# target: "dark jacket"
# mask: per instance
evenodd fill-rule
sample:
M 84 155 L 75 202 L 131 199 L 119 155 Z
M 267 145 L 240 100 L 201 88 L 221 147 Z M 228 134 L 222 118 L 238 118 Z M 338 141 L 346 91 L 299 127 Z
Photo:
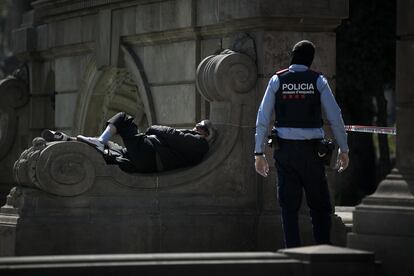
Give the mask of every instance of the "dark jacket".
M 155 150 L 159 157 L 163 167 L 163 170 L 168 170 L 195 165 L 201 162 L 205 154 L 208 152 L 209 148 L 208 142 L 196 132 L 191 130 L 180 130 L 165 126 L 154 125 L 147 129 L 145 133 L 148 137 L 152 137 L 151 141 L 153 142 Z

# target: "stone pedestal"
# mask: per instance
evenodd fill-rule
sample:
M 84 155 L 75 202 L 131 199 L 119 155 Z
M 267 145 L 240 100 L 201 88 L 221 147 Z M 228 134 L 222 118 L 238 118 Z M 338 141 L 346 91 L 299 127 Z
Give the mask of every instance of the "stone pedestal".
M 375 251 L 377 257 L 383 264 L 381 268 L 385 275 L 411 275 L 414 271 L 414 264 L 412 261 L 412 257 L 414 245 L 414 197 L 409 189 L 414 183 L 414 175 L 405 173 L 394 169 L 380 185 L 375 193 L 363 200 L 362 204 L 358 205 L 354 212 L 353 232 L 348 235 L 348 247 Z
M 370 276 L 379 275 L 379 268 L 378 264 L 375 264 L 375 254 L 371 252 L 327 245 L 320 245 L 318 246 L 312 246 L 295 248 L 279 250 L 277 251 L 305 264 L 305 270 L 306 272 L 301 275 L 315 275 L 313 276 L 322 275 L 326 276 L 333 275 L 331 276 L 359 275 Z
M 376 192 L 362 201 L 361 205 L 357 206 L 354 213 L 354 224 L 353 229 L 348 238 L 348 247 L 375 251 L 378 258 L 383 262 L 382 269 L 385 275 L 412 275 L 414 271 L 414 264 L 411 259 L 414 254 L 414 151 L 412 140 L 414 133 L 411 120 L 414 116 L 414 94 L 412 88 L 414 84 L 412 63 L 414 62 L 414 23 L 412 15 L 414 11 L 414 1 L 398 1 L 398 18 L 397 31 L 401 38 L 397 43 L 397 74 L 396 78 L 397 106 L 397 161 L 396 168 L 380 184 Z
M 25 24 L 14 32 L 14 52 L 29 64 L 31 74 L 30 93 L 36 95 L 30 115 L 43 114 L 54 121 L 55 128 L 71 135 L 82 134 L 90 136 L 98 135 L 104 122 L 117 111 L 125 111 L 135 116 L 141 129 L 153 124 L 169 125 L 173 127 L 188 128 L 201 119 L 208 118 L 218 127 L 219 137 L 205 162 L 194 168 L 157 175 L 130 175 L 120 171 L 118 167 L 105 165 L 97 153 L 78 143 L 47 143 L 37 139 L 32 148 L 23 154 L 16 166 L 18 186 L 10 195 L 7 205 L 2 208 L 0 231 L 12 247 L 7 254 L 41 254 L 174 251 L 275 250 L 283 246 L 279 207 L 276 198 L 276 175 L 273 167 L 269 178 L 263 179 L 254 171 L 254 129 L 257 110 L 269 78 L 278 70 L 289 65 L 288 51 L 297 40 L 310 39 L 318 46 L 313 69 L 323 72 L 332 83 L 335 72 L 335 29 L 348 14 L 348 0 L 288 1 L 267 1 L 211 0 L 127 1 L 121 0 L 99 1 L 46 0 L 32 2 L 33 10 L 25 16 Z M 308 215 L 305 211 L 301 216 L 303 239 L 308 245 L 312 241 Z M 43 112 L 51 101 L 55 110 L 54 114 Z M 33 130 L 47 126 L 34 119 Z M 237 53 L 217 54 L 227 48 Z M 343 234 L 340 221 L 338 233 Z

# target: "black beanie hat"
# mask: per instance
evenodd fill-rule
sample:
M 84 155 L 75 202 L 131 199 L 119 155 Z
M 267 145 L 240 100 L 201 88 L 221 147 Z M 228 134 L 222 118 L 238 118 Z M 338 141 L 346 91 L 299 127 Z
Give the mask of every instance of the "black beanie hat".
M 292 57 L 290 65 L 291 64 L 301 64 L 310 67 L 313 61 L 315 52 L 315 47 L 313 43 L 307 40 L 302 40 L 295 44 L 293 48 L 291 53 Z

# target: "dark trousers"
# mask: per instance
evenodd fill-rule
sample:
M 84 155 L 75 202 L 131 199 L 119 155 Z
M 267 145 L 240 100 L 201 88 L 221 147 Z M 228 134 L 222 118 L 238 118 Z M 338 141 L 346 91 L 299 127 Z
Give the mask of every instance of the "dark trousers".
M 120 112 L 115 115 L 106 122 L 112 124 L 117 128 L 117 132 L 121 137 L 124 143 L 127 150 L 127 158 L 131 160 L 135 167 L 137 172 L 148 173 L 157 172 L 156 157 L 154 146 L 150 140 L 144 134 L 140 134 L 137 126 L 133 121 L 134 118 L 128 115 L 124 112 Z
M 310 209 L 310 213 L 313 229 L 314 239 L 317 244 L 330 244 L 330 235 L 332 207 L 331 205 L 329 191 L 326 179 L 324 166 L 317 154 L 317 140 L 306 140 L 304 141 L 279 139 L 279 149 L 275 150 L 274 155 L 278 176 L 278 198 L 282 213 L 282 222 L 286 248 L 301 246 L 298 219 L 298 214 L 301 204 L 303 191 L 305 191 L 306 200 Z

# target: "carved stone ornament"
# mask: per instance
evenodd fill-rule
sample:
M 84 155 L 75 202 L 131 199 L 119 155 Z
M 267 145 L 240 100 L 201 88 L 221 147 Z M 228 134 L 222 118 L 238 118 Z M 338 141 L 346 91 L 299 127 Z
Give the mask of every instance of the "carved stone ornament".
M 74 196 L 82 194 L 91 188 L 95 180 L 95 168 L 104 163 L 103 159 L 97 154 L 94 149 L 85 144 L 77 142 L 58 142 L 46 144 L 46 141 L 42 138 L 38 137 L 33 140 L 33 146 L 22 153 L 19 159 L 15 162 L 14 169 L 15 178 L 19 185 L 28 187 L 37 188 L 52 194 L 62 196 Z
M 27 83 L 23 80 L 13 76 L 8 76 L 8 77 L 0 81 L 0 94 L 2 99 L 0 102 L 0 106 L 4 106 L 13 108 L 17 108 L 23 106 L 28 102 L 29 98 L 28 88 Z
M 196 83 L 198 89 L 205 98 L 209 101 L 226 101 L 230 100 L 234 93 L 239 94 L 247 93 L 255 86 L 257 78 L 257 70 L 256 65 L 249 56 L 229 50 L 225 50 L 221 54 L 208 56 L 200 63 L 197 69 L 197 76 Z
M 211 108 L 210 117 L 218 132 L 218 136 L 203 162 L 193 167 L 156 174 L 132 174 L 124 172 L 116 165 L 107 165 L 101 154 L 91 147 L 83 143 L 77 142 L 55 142 L 47 143 L 41 138 L 34 138 L 32 147 L 23 152 L 14 167 L 15 178 L 21 186 L 36 188 L 55 195 L 66 196 L 74 196 L 83 194 L 89 190 L 100 189 L 99 186 L 109 182 L 117 185 L 108 188 L 107 193 L 117 191 L 119 185 L 120 189 L 147 190 L 157 190 L 195 183 L 211 173 L 229 157 L 241 135 L 243 123 L 242 103 L 239 98 L 251 91 L 256 81 L 256 66 L 248 56 L 230 51 L 219 55 L 206 58 L 199 67 L 197 78 L 203 82 L 200 86 L 205 97 L 211 101 Z M 207 65 L 210 60 L 215 61 L 210 64 L 215 68 L 211 68 Z

